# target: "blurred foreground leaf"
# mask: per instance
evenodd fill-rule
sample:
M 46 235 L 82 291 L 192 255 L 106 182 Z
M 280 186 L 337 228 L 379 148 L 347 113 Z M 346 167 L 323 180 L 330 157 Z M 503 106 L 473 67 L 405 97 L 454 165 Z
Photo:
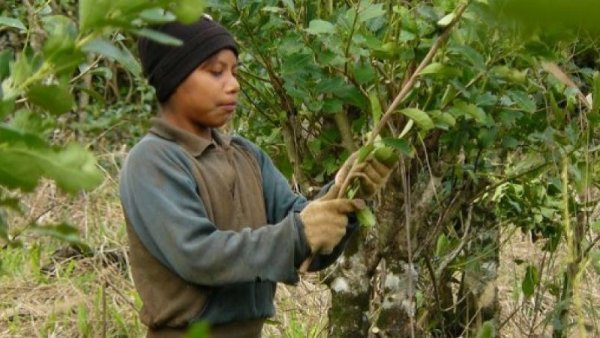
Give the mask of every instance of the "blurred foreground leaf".
M 186 332 L 185 337 L 186 338 L 206 338 L 210 337 L 209 332 L 210 332 L 209 327 L 209 325 L 205 322 L 200 322 L 192 325 L 190 329 Z
M 558 31 L 562 29 L 581 29 L 593 32 L 600 32 L 600 1 L 594 0 L 515 0 L 497 0 L 489 2 L 495 6 L 497 12 L 502 19 L 509 20 L 513 20 L 526 27 Z
M 30 191 L 35 188 L 41 177 L 51 178 L 64 192 L 74 193 L 82 189 L 92 189 L 102 182 L 102 174 L 96 165 L 96 161 L 92 154 L 79 145 L 72 144 L 63 149 L 55 149 L 45 144 L 43 140 L 36 135 L 17 131 L 6 126 L 0 125 L 0 185 L 14 189 L 18 188 L 24 191 Z

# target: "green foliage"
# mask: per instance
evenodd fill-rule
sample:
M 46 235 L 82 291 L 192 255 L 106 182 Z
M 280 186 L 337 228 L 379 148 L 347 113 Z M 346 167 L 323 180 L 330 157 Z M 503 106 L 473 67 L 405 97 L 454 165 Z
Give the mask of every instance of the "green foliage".
M 522 284 L 522 289 L 523 293 L 526 297 L 530 297 L 534 294 L 536 285 L 539 283 L 539 275 L 538 271 L 536 267 L 531 265 L 526 268 L 526 272 Z
M 210 337 L 210 334 L 209 325 L 205 322 L 194 323 L 186 333 L 185 337 L 188 338 L 205 338 Z
M 376 218 L 371 209 L 367 207 L 364 208 L 356 212 L 356 215 L 361 225 L 367 227 L 371 227 L 375 225 L 376 225 Z
M 594 0 L 580 0 L 575 2 L 567 0 L 531 0 L 527 1 L 511 0 L 496 0 L 492 2 L 498 9 L 503 18 L 508 19 L 517 20 L 522 25 L 534 28 L 542 28 L 546 30 L 555 30 L 576 29 L 585 30 L 597 33 L 600 29 L 600 25 L 596 19 L 600 13 L 600 4 Z
M 424 330 L 446 336 L 476 335 L 493 338 L 497 324 L 477 317 L 468 304 L 480 289 L 479 283 L 490 275 L 488 267 L 497 259 L 499 227 L 514 226 L 532 237 L 551 256 L 566 247 L 568 237 L 587 233 L 598 224 L 587 220 L 592 202 L 585 198 L 598 183 L 598 127 L 600 123 L 600 84 L 598 50 L 594 32 L 597 25 L 592 2 L 551 1 L 471 1 L 468 10 L 430 65 L 426 66 L 375 144 L 364 146 L 364 142 L 406 80 L 442 32 L 455 19 L 458 0 L 438 0 L 423 2 L 371 1 L 207 0 L 208 12 L 232 31 L 240 45 L 242 100 L 233 128 L 260 144 L 274 159 L 278 167 L 304 191 L 329 181 L 347 155 L 358 149 L 361 161 L 383 144 L 404 158 L 407 188 L 392 179 L 382 199 L 400 197 L 394 211 L 403 210 L 410 201 L 414 259 L 419 272 L 433 270 L 432 278 L 420 276 L 415 314 L 429 317 Z M 147 25 L 175 19 L 192 20 L 202 11 L 202 1 L 101 1 L 78 1 L 79 12 L 35 2 L 33 14 L 14 4 L 0 14 L 0 29 L 22 44 L 0 51 L 0 119 L 0 192 L 0 238 L 11 239 L 11 231 L 1 209 L 20 209 L 12 196 L 13 190 L 30 191 L 44 178 L 52 179 L 67 193 L 93 188 L 102 178 L 96 162 L 83 147 L 52 141 L 56 129 L 74 130 L 118 142 L 134 139 L 153 110 L 152 90 L 138 78 L 140 67 L 133 57 L 131 36 L 145 36 L 175 46 L 179 41 L 149 29 Z M 540 261 L 523 260 L 529 262 L 514 284 L 528 302 L 534 302 L 547 288 L 546 277 L 553 280 L 550 290 L 557 300 L 551 319 L 557 331 L 570 328 L 563 314 L 571 308 L 573 275 L 548 276 Z M 376 253 L 384 255 L 389 267 L 404 265 L 397 243 L 384 247 L 390 234 L 403 233 L 405 217 L 386 218 L 376 210 L 364 222 L 380 224 L 364 231 L 381 246 Z M 587 239 L 569 243 L 581 256 L 580 263 L 568 262 L 573 270 L 587 262 L 600 271 L 599 254 Z M 79 243 L 72 228 L 68 226 L 33 226 L 34 231 Z M 544 70 L 544 62 L 555 62 L 579 88 Z M 84 310 L 78 311 L 79 331 L 86 333 Z M 505 6 L 501 13 L 517 21 L 497 21 L 499 7 Z M 524 13 L 531 26 L 517 26 Z M 439 304 L 446 292 L 451 295 L 449 304 Z M 566 159 L 566 179 L 559 169 Z M 432 194 L 421 194 L 429 186 L 434 186 Z M 591 93 L 591 107 L 582 98 Z M 477 329 L 468 326 L 475 322 L 484 323 Z
M 552 254 L 565 245 L 563 196 L 568 195 L 570 220 L 585 233 L 590 226 L 578 221 L 587 208 L 578 196 L 597 185 L 596 154 L 588 151 L 596 145 L 598 100 L 592 100 L 592 109 L 587 109 L 579 94 L 598 96 L 597 43 L 584 32 L 564 40 L 546 30 L 524 35 L 527 29 L 499 19 L 498 1 L 473 1 L 446 44 L 418 76 L 416 83 L 382 133 L 379 142 L 391 147 L 404 156 L 412 185 L 408 188 L 413 208 L 422 208 L 420 193 L 430 177 L 439 177 L 441 183 L 430 202 L 426 217 L 412 219 L 417 238 L 434 238 L 428 243 L 413 243 L 419 253 L 430 251 L 438 257 L 432 267 L 449 274 L 487 278 L 486 266 L 498 255 L 498 225 L 517 226 Z M 321 184 L 330 178 L 347 155 L 359 148 L 359 159 L 364 159 L 373 151 L 374 145 L 361 146 L 415 66 L 421 61 L 440 33 L 456 16 L 457 1 L 399 3 L 391 1 L 318 2 L 238 1 L 209 1 L 210 14 L 230 28 L 244 49 L 240 74 L 244 96 L 243 108 L 237 118 L 236 128 L 267 149 L 278 163 L 293 167 L 285 172 L 304 188 Z M 532 262 L 522 279 L 516 283 L 527 299 L 543 291 L 536 267 L 538 262 Z M 580 88 L 576 89 L 544 70 L 543 62 L 555 62 Z M 426 301 L 421 313 L 440 314 L 434 306 L 441 296 L 428 286 L 424 287 Z M 444 313 L 427 330 L 445 330 L 446 335 L 464 335 L 464 331 L 451 331 L 449 313 Z M 569 154 L 569 189 L 563 191 L 559 170 L 562 154 Z M 467 209 L 472 207 L 476 229 L 463 235 Z M 489 321 L 477 331 L 482 337 L 492 336 L 497 328 Z M 405 226 L 401 218 L 382 220 L 397 232 Z M 453 289 L 476 291 L 477 287 L 467 284 L 470 277 L 464 277 Z M 389 184 L 385 197 L 404 194 L 402 187 Z M 451 203 L 463 197 L 468 201 L 459 208 Z M 383 235 L 377 226 L 370 229 L 372 236 Z M 442 278 L 437 287 L 444 289 L 447 279 Z M 527 16 L 535 17 L 542 13 L 536 9 Z M 449 308 L 461 308 L 462 304 L 445 304 Z M 423 270 L 427 268 L 422 258 L 417 258 Z M 395 250 L 386 246 L 379 253 Z M 455 295 L 455 299 L 465 299 L 466 295 Z M 454 218 L 447 215 L 458 209 Z M 536 8 L 546 6 L 534 1 Z
M 55 180 L 58 186 L 67 192 L 76 192 L 81 189 L 91 189 L 101 182 L 102 176 L 96 167 L 96 162 L 93 156 L 83 150 L 80 146 L 72 144 L 63 149 L 54 148 L 47 145 L 43 139 L 32 133 L 21 132 L 12 128 L 0 126 L 0 138 L 5 142 L 0 149 L 0 184 L 11 189 L 19 188 L 25 191 L 32 191 L 37 185 L 40 178 L 44 176 Z
M 496 337 L 496 331 L 495 326 L 493 321 L 486 321 L 482 326 L 480 329 L 478 335 L 477 333 L 477 338 L 492 338 Z
M 79 23 L 62 13 L 60 6 L 52 7 L 39 3 L 32 4 L 32 11 L 23 11 L 16 2 L 10 2 L 0 17 L 0 29 L 10 29 L 14 37 L 27 34 L 22 46 L 11 46 L 0 51 L 0 79 L 2 83 L 0 94 L 0 186 L 0 194 L 14 190 L 30 192 L 37 186 L 42 178 L 52 179 L 62 191 L 73 194 L 83 190 L 91 190 L 103 181 L 103 175 L 92 153 L 80 144 L 63 142 L 59 145 L 49 141 L 49 135 L 58 125 L 57 121 L 68 119 L 72 114 L 85 116 L 89 108 L 82 98 L 92 96 L 104 103 L 101 95 L 96 92 L 92 86 L 107 86 L 100 82 L 85 82 L 96 74 L 106 74 L 104 82 L 111 80 L 111 73 L 95 66 L 102 62 L 116 61 L 137 78 L 141 72 L 140 66 L 123 42 L 125 35 L 142 35 L 174 43 L 172 38 L 161 35 L 146 28 L 149 24 L 176 19 L 188 22 L 195 20 L 203 10 L 203 1 L 193 0 L 166 1 L 79 1 Z M 72 242 L 77 241 L 75 229 L 65 225 L 53 227 L 33 227 L 36 231 Z M 2 220 L 0 238 L 11 242 L 10 227 Z M 8 202 L 0 204 L 0 213 L 4 207 L 9 206 Z M 32 27 L 24 26 L 25 21 Z M 89 64 L 95 58 L 95 63 Z

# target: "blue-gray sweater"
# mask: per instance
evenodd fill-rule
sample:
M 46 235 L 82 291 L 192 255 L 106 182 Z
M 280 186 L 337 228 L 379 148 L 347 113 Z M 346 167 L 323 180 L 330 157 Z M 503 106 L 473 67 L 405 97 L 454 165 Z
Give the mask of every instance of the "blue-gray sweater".
M 309 252 L 298 215 L 307 202 L 304 197 L 292 192 L 284 176 L 277 170 L 268 156 L 254 144 L 238 135 L 231 138 L 213 132 L 214 143 L 177 128 L 155 118 L 151 133 L 144 137 L 130 152 L 122 169 L 120 184 L 121 201 L 128 222 L 143 245 L 160 263 L 190 284 L 208 290 L 208 300 L 202 311 L 189 319 L 189 323 L 201 319 L 215 324 L 270 317 L 274 315 L 273 301 L 276 282 L 293 283 L 298 281 L 297 269 Z M 341 253 L 348 239 L 357 228 L 356 223 L 351 221 L 344 238 L 331 255 L 319 255 L 309 270 L 321 269 L 332 263 Z M 144 303 L 152 301 L 141 296 Z

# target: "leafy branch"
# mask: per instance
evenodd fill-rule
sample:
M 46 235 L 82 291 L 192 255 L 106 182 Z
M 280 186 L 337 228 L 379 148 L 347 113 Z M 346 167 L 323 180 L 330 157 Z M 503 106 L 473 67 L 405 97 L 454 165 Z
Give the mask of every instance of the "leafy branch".
M 342 198 L 349 194 L 348 189 L 355 179 L 363 175 L 357 170 L 362 161 L 374 148 L 375 139 L 380 133 L 399 105 L 413 88 L 422 70 L 430 64 L 434 57 L 447 40 L 452 30 L 462 17 L 470 2 L 460 4 L 453 18 L 448 24 L 432 46 L 429 51 L 419 65 L 413 72 L 409 78 L 404 84 L 400 91 L 379 121 L 372 130 L 367 141 L 359 151 L 357 158 L 352 164 L 347 174 L 342 183 L 337 197 Z M 313 253 L 308 259 L 304 261 L 299 270 L 301 272 L 306 272 L 308 268 L 318 253 Z M 363 156 L 360 155 L 362 149 L 366 149 L 367 154 Z
M 466 2 L 461 4 L 457 9 L 454 17 L 437 39 L 417 68 L 413 72 L 390 105 L 379 121 L 374 127 L 369 135 L 368 139 L 363 147 L 369 147 L 374 145 L 375 140 L 396 110 L 399 105 L 413 88 L 423 69 L 429 65 L 438 51 L 444 44 L 447 40 L 452 30 L 462 17 L 470 2 Z M 359 163 L 355 160 L 347 176 L 341 186 L 338 197 L 340 198 L 345 195 L 353 179 L 357 177 L 357 168 Z

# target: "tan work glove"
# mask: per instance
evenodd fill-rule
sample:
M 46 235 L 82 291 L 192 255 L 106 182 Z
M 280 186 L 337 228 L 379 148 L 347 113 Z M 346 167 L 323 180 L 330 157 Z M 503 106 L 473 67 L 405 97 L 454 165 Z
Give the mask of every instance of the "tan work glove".
M 396 165 L 396 162 L 392 165 L 387 165 L 379 161 L 371 154 L 362 162 L 357 165 L 357 175 L 359 175 L 360 190 L 358 196 L 361 198 L 367 198 L 371 197 L 384 186 L 391 173 Z M 335 177 L 335 184 L 341 186 L 346 178 L 359 152 L 355 152 L 349 157 L 338 171 Z
M 301 211 L 299 215 L 304 227 L 305 236 L 312 253 L 330 254 L 346 233 L 346 227 L 348 223 L 347 214 L 357 211 L 365 207 L 364 201 L 357 199 L 340 199 L 336 198 L 340 187 L 334 184 L 324 196 L 311 202 Z

